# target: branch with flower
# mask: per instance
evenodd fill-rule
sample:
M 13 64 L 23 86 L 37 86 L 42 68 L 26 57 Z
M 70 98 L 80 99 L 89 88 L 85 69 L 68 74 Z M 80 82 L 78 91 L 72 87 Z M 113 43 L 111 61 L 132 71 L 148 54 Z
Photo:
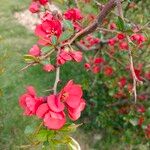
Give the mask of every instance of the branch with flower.
M 75 121 L 79 119 L 83 110 L 84 110 L 87 102 L 83 97 L 83 90 L 80 84 L 76 84 L 73 80 L 69 80 L 63 88 L 58 93 L 58 86 L 60 83 L 60 74 L 62 67 L 66 62 L 73 61 L 79 63 L 84 59 L 85 63 L 84 66 L 87 72 L 91 72 L 96 76 L 101 73 L 103 71 L 104 76 L 111 77 L 115 74 L 115 70 L 109 63 L 108 58 L 113 61 L 127 72 L 130 77 L 129 78 L 122 76 L 118 79 L 117 84 L 119 87 L 117 92 L 112 94 L 111 96 L 116 99 L 124 99 L 124 101 L 111 103 L 107 104 L 106 107 L 130 104 L 140 112 L 143 113 L 143 105 L 136 103 L 139 98 L 137 92 L 137 82 L 142 82 L 141 71 L 142 67 L 140 65 L 136 69 L 133 63 L 133 58 L 132 49 L 142 48 L 144 44 L 147 40 L 141 32 L 142 28 L 138 29 L 133 24 L 126 23 L 127 19 L 123 17 L 122 2 L 124 1 L 116 0 L 110 0 L 105 5 L 101 5 L 96 0 L 96 6 L 100 7 L 98 15 L 89 16 L 84 18 L 84 14 L 81 11 L 80 2 L 76 1 L 72 2 L 76 8 L 69 8 L 67 11 L 63 12 L 56 10 L 52 11 L 50 6 L 52 5 L 53 1 L 43 0 L 33 0 L 29 8 L 30 12 L 38 14 L 41 23 L 37 25 L 34 32 L 38 39 L 38 42 L 29 50 L 28 54 L 24 55 L 24 59 L 28 65 L 21 69 L 21 72 L 32 66 L 41 65 L 43 70 L 48 73 L 54 71 L 56 72 L 54 84 L 48 96 L 37 96 L 36 92 L 33 86 L 28 86 L 25 93 L 19 98 L 19 104 L 24 111 L 24 115 L 31 116 L 37 116 L 42 122 L 36 132 L 32 133 L 32 135 L 40 137 L 37 143 L 43 143 L 48 142 L 52 147 L 60 144 L 64 144 L 74 149 L 80 149 L 79 144 L 70 136 L 70 132 L 74 131 L 78 126 L 67 120 Z M 117 5 L 117 23 L 110 22 L 106 19 Z M 129 57 L 125 56 L 123 61 L 121 57 L 115 56 L 115 50 L 116 46 L 123 53 L 128 53 Z M 129 91 L 134 96 L 135 102 L 128 102 L 127 97 Z M 93 82 L 91 88 L 93 88 L 98 81 L 96 77 Z M 129 112 L 124 109 L 120 108 L 119 113 Z M 109 83 L 105 82 L 103 86 L 107 89 Z M 88 55 L 89 52 L 93 52 L 95 56 Z M 109 56 L 106 60 L 103 56 L 103 54 Z M 133 84 L 129 83 L 127 86 L 127 79 L 130 83 L 133 79 Z M 109 28 L 105 28 L 105 24 L 109 24 Z M 149 130 L 149 126 L 147 126 L 146 135 Z M 111 33 L 114 36 L 106 36 Z M 149 73 L 145 76 L 149 79 Z M 90 3 L 90 1 L 85 1 L 86 3 Z M 64 133 L 65 130 L 68 133 Z M 96 33 L 98 33 L 96 37 Z

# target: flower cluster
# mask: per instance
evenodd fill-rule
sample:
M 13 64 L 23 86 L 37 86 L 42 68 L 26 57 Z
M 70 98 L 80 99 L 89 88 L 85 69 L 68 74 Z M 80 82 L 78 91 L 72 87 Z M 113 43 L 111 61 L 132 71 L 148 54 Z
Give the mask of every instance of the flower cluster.
M 82 58 L 82 52 L 78 51 L 70 50 L 68 48 L 66 49 L 62 49 L 60 53 L 57 58 L 57 64 L 60 65 L 64 64 L 65 62 L 70 61 L 72 60 L 77 62 L 81 62 Z
M 77 8 L 72 8 L 68 10 L 64 13 L 64 18 L 67 20 L 73 21 L 72 22 L 76 31 L 80 31 L 82 28 L 83 27 L 79 24 L 79 20 L 80 22 L 83 18 L 83 17 L 79 9 Z
M 60 92 L 60 93 L 53 95 L 55 94 L 50 95 L 46 97 L 38 97 L 36 94 L 35 89 L 31 86 L 27 87 L 27 90 L 25 94 L 21 95 L 19 102 L 20 106 L 24 109 L 24 115 L 30 116 L 35 115 L 40 118 L 43 119 L 44 125 L 49 129 L 57 130 L 63 127 L 63 126 L 66 122 L 66 115 L 64 111 L 66 107 L 66 109 L 68 113 L 69 118 L 74 121 L 78 119 L 80 117 L 81 113 L 81 111 L 83 111 L 85 107 L 85 100 L 82 98 L 83 94 L 82 90 L 80 85 L 76 84 L 71 80 L 66 84 L 66 85 Z
M 90 48 L 93 46 L 98 44 L 99 42 L 100 44 L 100 39 L 95 37 L 91 35 L 88 35 L 84 40 L 80 40 L 80 43 L 85 46 L 85 47 Z
M 32 0 L 34 1 L 30 4 L 29 8 L 30 12 L 35 13 L 39 12 L 42 4 L 44 6 L 47 4 L 48 0 Z
M 60 19 L 55 16 L 52 15 L 52 13 L 48 12 L 47 13 L 46 12 L 42 18 L 41 17 L 42 23 L 37 25 L 35 31 L 35 35 L 39 37 L 39 41 L 38 42 L 39 44 L 44 46 L 48 45 L 52 45 L 52 36 L 56 36 L 57 38 L 61 35 L 62 31 L 62 25 L 60 21 Z

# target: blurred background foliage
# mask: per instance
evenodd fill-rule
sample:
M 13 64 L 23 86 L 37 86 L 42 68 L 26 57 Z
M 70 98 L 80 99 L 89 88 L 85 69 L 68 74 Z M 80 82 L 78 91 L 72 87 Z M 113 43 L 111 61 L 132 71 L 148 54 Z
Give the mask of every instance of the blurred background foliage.
M 35 118 L 22 117 L 22 112 L 18 105 L 18 96 L 23 93 L 26 86 L 28 85 L 32 85 L 36 87 L 39 95 L 48 94 L 48 93 L 43 92 L 53 85 L 54 79 L 54 73 L 49 74 L 42 71 L 40 66 L 33 67 L 21 73 L 20 70 L 25 64 L 23 61 L 22 56 L 36 43 L 36 39 L 32 32 L 29 31 L 21 25 L 18 22 L 14 17 L 14 13 L 27 9 L 30 3 L 30 0 L 12 0 L 14 1 L 6 0 L 1 0 L 0 3 L 0 88 L 2 91 L 2 95 L 0 98 L 0 149 L 5 150 L 15 150 L 19 149 L 18 146 L 29 143 L 28 139 L 24 133 L 24 130 L 27 125 L 38 122 Z M 122 76 L 120 75 L 128 76 L 128 72 L 120 68 L 117 63 L 112 60 L 102 51 L 102 55 L 115 70 L 115 75 L 111 77 L 105 77 L 102 73 L 95 75 L 86 72 L 83 67 L 84 64 L 67 63 L 62 67 L 61 76 L 62 82 L 60 86 L 63 86 L 69 79 L 73 79 L 78 83 L 82 83 L 87 103 L 87 107 L 79 122 L 83 122 L 82 131 L 77 132 L 75 136 L 78 142 L 80 138 L 80 143 L 89 145 L 90 149 L 115 150 L 127 149 L 148 150 L 149 148 L 149 141 L 143 139 L 143 131 L 139 132 L 138 128 L 129 123 L 124 124 L 124 120 L 132 118 L 134 111 L 127 116 L 121 115 L 116 115 L 117 107 L 107 107 L 107 103 L 112 103 L 116 101 L 112 96 L 117 89 L 117 86 L 113 84 L 115 81 L 117 76 Z M 125 11 L 125 17 L 136 24 L 145 24 L 149 21 L 150 15 L 150 9 L 149 0 L 126 0 L 123 6 Z M 134 59 L 135 63 L 141 61 L 146 60 L 147 64 L 150 64 L 149 53 L 149 40 L 144 48 L 143 47 L 144 52 L 138 51 L 134 52 L 139 58 Z M 90 13 L 97 14 L 98 8 L 95 0 L 90 3 L 86 3 L 86 8 L 84 3 L 80 2 L 80 7 L 85 14 Z M 74 6 L 73 1 L 57 0 L 54 2 L 63 10 L 65 10 L 68 3 Z M 147 85 L 138 87 L 138 91 L 147 90 L 149 93 L 149 82 Z M 118 58 L 122 60 L 127 57 L 127 53 L 118 53 Z M 135 9 L 128 8 L 129 3 L 134 1 L 137 4 Z M 111 22 L 117 19 L 117 18 L 112 12 L 108 18 Z M 144 28 L 143 33 L 150 40 L 150 31 Z M 109 0 L 99 0 L 96 2 L 104 3 Z M 149 107 L 150 103 L 146 102 L 146 106 Z M 107 35 L 104 39 L 113 35 Z

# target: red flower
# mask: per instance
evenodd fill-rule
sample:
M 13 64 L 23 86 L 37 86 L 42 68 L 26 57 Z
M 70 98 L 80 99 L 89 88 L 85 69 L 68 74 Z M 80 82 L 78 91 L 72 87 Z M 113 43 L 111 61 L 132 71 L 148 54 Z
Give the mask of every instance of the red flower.
M 41 52 L 40 47 L 39 49 L 38 45 L 33 45 L 33 47 L 29 50 L 29 54 L 35 56 L 35 57 L 40 56 Z
M 19 100 L 20 107 L 24 109 L 24 114 L 29 116 L 34 115 L 35 115 L 37 108 L 38 110 L 39 105 L 43 103 L 43 98 L 38 98 L 36 95 L 35 89 L 31 86 L 28 86 L 27 88 L 27 92 L 20 97 Z
M 50 109 L 55 112 L 60 112 L 64 110 L 64 104 L 60 101 L 60 97 L 58 97 L 55 95 L 51 95 L 47 97 L 47 102 Z
M 43 70 L 47 72 L 53 71 L 55 69 L 53 65 L 49 64 L 47 64 L 43 66 Z
M 108 45 L 110 46 L 114 46 L 116 43 L 116 39 L 113 38 L 108 40 Z
M 47 102 L 40 105 L 37 110 L 36 113 L 36 115 L 40 118 L 44 120 L 44 124 L 47 128 L 55 130 L 61 129 L 60 128 L 65 124 L 66 120 L 65 113 L 63 112 L 64 108 L 64 105 L 56 95 L 51 95 L 47 97 Z
M 62 50 L 57 58 L 57 64 L 62 65 L 66 62 L 72 60 L 72 58 L 69 53 L 69 51 Z
M 147 126 L 145 130 L 145 133 L 147 138 L 150 138 L 150 124 L 148 125 Z
M 96 58 L 95 57 L 94 63 L 96 64 L 100 64 L 105 62 L 104 58 L 100 57 Z
M 123 40 L 125 37 L 126 36 L 122 33 L 121 33 L 117 34 L 118 41 L 119 40 Z
M 84 66 L 86 70 L 87 68 L 87 70 L 91 68 L 89 67 L 91 67 L 89 63 L 85 63 Z
M 68 111 L 70 119 L 74 121 L 78 119 L 81 115 L 81 111 L 83 111 L 86 105 L 85 100 L 81 99 L 80 105 L 76 108 L 72 108 L 68 106 Z
M 35 13 L 39 12 L 40 8 L 40 6 L 39 2 L 32 2 L 30 6 L 29 7 L 29 11 L 33 13 Z
M 101 66 L 95 66 L 92 68 L 92 72 L 95 74 L 99 73 L 101 68 L 99 67 Z
M 72 51 L 66 50 L 62 50 L 58 57 L 57 58 L 57 64 L 61 65 L 68 61 L 73 60 L 77 62 L 81 62 L 82 58 L 82 52 L 78 51 Z
M 73 60 L 77 62 L 81 62 L 82 60 L 82 52 L 78 51 L 71 51 L 70 54 Z
M 127 42 L 120 42 L 119 44 L 119 48 L 123 50 L 128 50 L 129 47 Z
M 65 87 L 61 90 L 60 95 L 60 99 L 70 107 L 72 108 L 76 108 L 80 105 L 81 101 L 81 98 L 83 94 L 82 91 L 81 86 L 77 84 L 74 84 L 72 80 L 70 80 Z
M 148 73 L 145 73 L 145 78 L 149 80 L 150 80 L 150 72 L 146 72 Z
M 136 43 L 140 45 L 141 44 L 146 41 L 146 39 L 143 35 L 139 34 L 135 33 L 137 34 L 133 34 L 131 37 L 131 40 L 134 41 L 138 42 Z
M 65 19 L 66 19 L 70 20 L 75 21 L 81 20 L 83 17 L 81 14 L 80 10 L 77 8 L 72 8 L 68 10 L 64 13 Z
M 137 106 L 136 110 L 138 111 L 136 112 L 143 113 L 146 111 L 144 106 L 142 104 L 141 106 Z
M 62 31 L 62 26 L 59 20 L 57 20 L 53 18 L 50 20 L 46 20 L 42 22 L 42 24 L 37 25 L 35 31 L 35 35 L 39 37 L 39 39 L 38 43 L 41 45 L 47 45 L 51 44 L 51 39 L 52 35 L 54 35 L 58 37 L 61 35 Z
M 126 79 L 127 78 L 124 77 L 120 78 L 119 83 L 119 85 L 122 89 L 126 84 Z
M 109 28 L 112 30 L 118 29 L 117 28 L 117 27 L 115 23 L 111 23 Z
M 141 126 L 142 126 L 142 125 L 144 121 L 144 117 L 141 116 L 138 120 L 138 125 Z
M 141 69 L 143 68 L 139 69 L 134 68 L 134 70 L 136 77 L 139 81 L 143 81 L 142 77 L 141 76 L 142 70 Z
M 42 5 L 46 5 L 48 1 L 49 0 L 39 0 L 40 4 Z
M 112 67 L 108 66 L 104 68 L 104 74 L 107 76 L 111 76 L 113 74 L 113 70 Z
M 47 128 L 55 130 L 57 130 L 61 128 L 62 128 L 66 121 L 65 113 L 63 112 L 56 113 L 56 112 L 49 111 L 44 117 L 44 124 Z

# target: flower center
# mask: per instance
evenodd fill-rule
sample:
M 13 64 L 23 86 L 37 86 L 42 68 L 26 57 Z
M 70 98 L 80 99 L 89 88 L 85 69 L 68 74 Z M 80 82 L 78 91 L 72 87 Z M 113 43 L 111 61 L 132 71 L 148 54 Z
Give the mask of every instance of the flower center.
M 65 102 L 69 95 L 70 94 L 66 92 L 64 94 L 63 92 L 61 99 L 62 97 L 62 102 Z

